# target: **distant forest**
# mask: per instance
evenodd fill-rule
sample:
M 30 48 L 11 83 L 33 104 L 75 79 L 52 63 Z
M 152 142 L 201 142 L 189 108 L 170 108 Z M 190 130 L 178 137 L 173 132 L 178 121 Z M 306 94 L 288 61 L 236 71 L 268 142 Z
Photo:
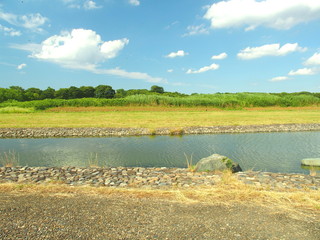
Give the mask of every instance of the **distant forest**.
M 249 107 L 265 107 L 276 106 L 287 107 L 320 106 L 320 93 L 303 92 L 287 93 L 250 93 L 246 92 L 238 93 L 233 93 L 193 94 L 189 95 L 176 92 L 167 92 L 161 87 L 156 85 L 152 86 L 150 90 L 144 89 L 134 89 L 126 90 L 122 89 L 114 90 L 111 86 L 105 85 L 100 85 L 95 87 L 89 86 L 62 88 L 56 90 L 50 87 L 44 90 L 37 88 L 32 88 L 24 89 L 18 86 L 12 86 L 8 88 L 0 88 L 0 108 L 7 107 L 13 107 L 32 108 L 36 110 L 41 110 L 54 107 L 72 106 L 76 107 L 101 106 L 128 106 L 132 105 L 139 106 L 160 106 L 193 107 L 201 106 L 206 107 L 228 108 L 233 109 Z
M 72 86 L 68 88 L 61 88 L 56 90 L 50 87 L 44 90 L 37 88 L 31 87 L 33 88 L 24 89 L 19 86 L 12 86 L 8 88 L 0 88 L 0 102 L 4 102 L 9 100 L 24 101 L 30 101 L 48 99 L 70 99 L 93 98 L 103 98 L 107 99 L 118 98 L 123 98 L 134 95 L 160 95 L 172 97 L 186 97 L 191 95 L 189 95 L 177 92 L 165 92 L 163 87 L 157 86 L 156 85 L 152 86 L 150 90 L 144 89 L 132 89 L 128 90 L 120 89 L 114 90 L 111 86 L 107 85 L 100 85 L 95 87 L 89 86 L 84 86 L 78 87 Z M 316 97 L 320 99 L 320 93 L 314 93 L 303 91 L 304 92 L 286 93 L 287 92 L 279 93 L 269 93 L 276 96 L 289 96 L 307 95 Z M 201 94 L 193 93 L 192 96 L 197 95 L 207 95 L 205 94 Z M 231 93 L 223 93 L 226 94 L 233 94 Z
M 104 98 L 108 99 L 117 98 L 123 98 L 127 96 L 136 95 L 158 94 L 162 94 L 166 96 L 179 97 L 188 95 L 175 92 L 164 92 L 164 88 L 156 85 L 152 86 L 150 90 L 144 89 L 134 89 L 126 90 L 122 89 L 114 90 L 111 86 L 107 85 L 100 85 L 96 87 L 88 86 L 84 86 L 78 87 L 72 86 L 68 88 L 61 88 L 57 90 L 50 87 L 44 90 L 37 88 L 31 87 L 33 88 L 24 89 L 19 86 L 12 86 L 8 88 L 0 88 L 0 102 L 4 102 L 9 100 L 24 101 L 28 101 L 48 99 L 69 99 L 92 98 Z

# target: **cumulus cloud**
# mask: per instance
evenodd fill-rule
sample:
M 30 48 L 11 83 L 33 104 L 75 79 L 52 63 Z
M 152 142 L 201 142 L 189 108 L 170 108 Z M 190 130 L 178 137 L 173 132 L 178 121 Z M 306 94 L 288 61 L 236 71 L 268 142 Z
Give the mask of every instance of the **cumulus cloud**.
M 305 65 L 320 65 L 320 53 L 316 53 L 304 62 Z
M 248 47 L 240 51 L 237 56 L 241 59 L 245 59 L 246 60 L 258 58 L 266 56 L 284 56 L 290 53 L 295 52 L 303 52 L 307 50 L 306 48 L 303 48 L 298 45 L 298 43 L 294 43 L 292 44 L 288 43 L 280 47 L 280 44 L 271 44 L 265 45 L 258 47 Z
M 295 71 L 293 71 L 293 70 L 288 73 L 288 75 L 292 76 L 301 75 L 312 75 L 316 74 L 316 73 L 315 69 L 307 68 L 301 68 L 303 69 L 299 69 Z
M 104 74 L 117 76 L 132 79 L 137 79 L 144 80 L 148 82 L 159 83 L 166 83 L 165 79 L 157 77 L 153 77 L 146 73 L 138 72 L 129 72 L 120 68 L 110 69 L 100 69 L 99 64 L 109 59 L 115 58 L 119 53 L 129 42 L 127 38 L 117 40 L 107 41 L 102 41 L 100 35 L 91 30 L 81 29 L 74 29 L 70 32 L 63 32 L 59 35 L 51 36 L 40 44 L 27 44 L 23 45 L 15 44 L 11 44 L 10 47 L 31 52 L 30 57 L 41 60 L 55 63 L 65 68 L 85 70 L 97 74 Z
M 92 0 L 62 0 L 63 3 L 67 5 L 67 7 L 71 8 L 82 9 L 82 8 L 86 10 L 90 10 L 102 8 L 102 6 L 97 6 L 96 2 Z
M 19 70 L 21 70 L 27 66 L 28 65 L 24 63 L 17 66 L 18 71 Z
M 271 28 L 283 30 L 289 29 L 298 24 L 308 22 L 313 20 L 320 19 L 320 1 L 310 0 L 292 0 L 288 1 L 280 0 L 231 0 L 227 1 L 222 1 L 212 4 L 203 17 L 211 22 L 211 28 L 218 28 L 246 27 L 246 30 L 252 30 L 259 26 L 265 26 Z
M 199 25 L 193 26 L 195 25 L 189 26 L 187 28 L 187 33 L 186 33 L 182 35 L 183 37 L 188 36 L 190 36 L 202 34 L 208 34 L 209 32 L 208 28 L 203 24 Z
M 205 72 L 211 70 L 217 70 L 219 67 L 219 65 L 214 63 L 209 66 L 206 66 L 201 68 L 198 70 L 190 70 L 192 69 L 187 70 L 187 72 L 185 73 L 190 74 L 196 74 Z
M 38 59 L 57 63 L 64 67 L 75 68 L 85 68 L 103 62 L 108 59 L 116 57 L 119 53 L 129 42 L 127 38 L 117 40 L 107 41 L 106 42 L 102 41 L 100 35 L 91 30 L 81 29 L 74 29 L 70 32 L 64 32 L 59 35 L 55 35 L 50 37 L 41 43 L 41 47 L 38 51 L 34 51 L 31 56 Z
M 16 36 L 20 36 L 23 34 L 19 31 L 15 30 L 16 29 L 6 27 L 0 24 L 0 31 L 4 32 L 4 35 L 9 36 L 15 37 Z
M 289 79 L 289 77 L 285 76 L 278 76 L 280 77 L 275 77 L 270 80 L 271 82 L 275 82 L 284 81 Z
M 175 70 L 171 69 L 168 69 L 167 72 L 169 73 L 171 73 Z
M 165 56 L 168 58 L 182 57 L 187 55 L 189 54 L 183 51 L 184 50 L 180 50 L 176 52 L 172 52 Z
M 131 5 L 138 6 L 140 5 L 140 1 L 138 0 L 129 0 L 129 2 Z
M 25 28 L 36 32 L 40 32 L 44 30 L 40 27 L 43 26 L 48 20 L 48 18 L 44 17 L 39 13 L 34 13 L 26 15 L 17 15 L 9 13 L 3 12 L 1 8 L 0 11 L 0 19 L 1 19 L 13 25 Z
M 224 52 L 222 53 L 221 54 L 212 56 L 211 59 L 216 60 L 221 60 L 227 58 L 228 55 L 226 55 L 228 54 Z
M 101 8 L 101 6 L 97 6 L 95 2 L 91 0 L 86 0 L 88 1 L 85 1 L 83 5 L 84 9 L 89 10 Z

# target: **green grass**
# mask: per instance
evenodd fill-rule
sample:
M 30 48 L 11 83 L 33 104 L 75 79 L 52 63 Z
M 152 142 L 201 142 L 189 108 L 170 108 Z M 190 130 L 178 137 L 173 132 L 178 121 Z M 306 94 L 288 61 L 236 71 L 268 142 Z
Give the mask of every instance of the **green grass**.
M 320 106 L 320 98 L 312 95 L 298 95 L 290 94 L 282 95 L 263 93 L 218 93 L 214 94 L 199 94 L 182 97 L 172 97 L 160 95 L 132 95 L 124 98 L 106 99 L 88 98 L 64 100 L 65 99 L 50 99 L 22 102 L 12 101 L 0 103 L 0 107 L 10 107 L 33 108 L 37 110 L 42 110 L 55 107 L 89 107 L 96 106 L 94 107 L 111 106 L 163 106 L 186 107 L 212 107 L 224 109 L 240 109 L 250 107 L 266 107 L 275 106 L 286 107 L 290 106 L 293 107 L 316 106 Z
M 258 125 L 275 124 L 304 123 L 320 123 L 320 107 L 308 108 L 302 108 L 294 109 L 260 109 L 251 111 L 247 110 L 235 110 L 213 111 L 197 110 L 197 108 L 192 108 L 180 110 L 179 108 L 170 109 L 170 111 L 166 111 L 162 107 L 160 111 L 129 111 L 93 112 L 37 112 L 25 114 L 21 113 L 1 114 L 0 119 L 0 128 L 17 127 L 113 127 L 117 128 L 126 127 L 139 127 L 148 128 L 152 130 L 163 127 L 167 127 L 181 131 L 184 127 L 197 126 L 239 125 L 249 125 L 260 124 Z
M 0 113 L 30 113 L 35 112 L 35 109 L 31 107 L 31 108 L 14 107 L 2 107 L 4 108 L 0 108 Z

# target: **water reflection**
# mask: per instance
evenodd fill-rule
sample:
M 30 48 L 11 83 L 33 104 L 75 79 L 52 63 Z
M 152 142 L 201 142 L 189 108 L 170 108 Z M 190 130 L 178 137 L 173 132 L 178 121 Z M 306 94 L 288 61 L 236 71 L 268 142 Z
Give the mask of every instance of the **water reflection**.
M 297 132 L 295 133 L 265 133 L 198 135 L 191 135 L 180 137 L 162 136 L 150 137 L 146 136 L 142 137 L 121 137 L 99 138 L 62 138 L 40 139 L 0 139 L 0 153 L 14 151 L 19 155 L 20 161 L 20 165 L 37 166 L 87 166 L 90 164 L 96 164 L 100 166 L 133 166 L 152 167 L 156 166 L 160 167 L 164 166 L 169 167 L 186 167 L 186 156 L 193 156 L 193 162 L 195 163 L 200 159 L 215 153 L 225 155 L 240 163 L 242 169 L 247 170 L 251 169 L 256 170 L 276 172 L 294 172 L 307 173 L 310 171 L 301 168 L 300 163 L 301 159 L 306 158 L 320 157 L 320 132 Z

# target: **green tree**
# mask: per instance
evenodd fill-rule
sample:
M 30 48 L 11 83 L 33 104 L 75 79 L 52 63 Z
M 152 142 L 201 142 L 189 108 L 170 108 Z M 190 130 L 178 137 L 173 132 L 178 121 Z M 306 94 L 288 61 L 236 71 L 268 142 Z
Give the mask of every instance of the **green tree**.
M 118 98 L 122 98 L 126 97 L 126 91 L 123 89 L 117 89 L 116 92 L 115 97 Z
M 74 86 L 70 86 L 72 87 L 69 87 L 68 91 L 69 99 L 76 99 L 81 98 L 83 97 L 82 92 L 80 89 Z
M 156 85 L 154 85 L 152 86 L 150 91 L 153 92 L 162 94 L 163 92 L 164 94 L 164 88 Z
M 6 94 L 6 98 L 7 100 L 11 100 L 24 101 L 25 100 L 25 96 L 24 94 L 25 90 L 22 87 L 18 86 L 10 86 L 8 90 L 7 88 Z
M 94 87 L 88 86 L 82 86 L 79 88 L 82 93 L 82 96 L 85 98 L 92 98 L 94 97 L 95 89 Z
M 46 88 L 48 89 L 42 91 L 41 98 L 42 99 L 51 99 L 55 98 L 55 89 L 54 89 L 50 87 Z
M 38 88 L 27 88 L 29 89 L 25 90 L 24 95 L 25 95 L 25 99 L 29 101 L 36 100 L 40 100 L 41 98 L 42 92 L 43 91 Z
M 137 95 L 144 95 L 151 94 L 149 93 L 151 92 L 146 89 L 130 89 L 126 91 L 126 96 Z
M 95 88 L 95 93 L 94 93 L 96 98 L 114 98 L 115 94 L 115 90 L 113 90 L 111 86 L 105 85 L 100 85 Z
M 62 99 L 69 99 L 69 89 L 67 88 L 61 88 L 55 92 L 55 98 Z

